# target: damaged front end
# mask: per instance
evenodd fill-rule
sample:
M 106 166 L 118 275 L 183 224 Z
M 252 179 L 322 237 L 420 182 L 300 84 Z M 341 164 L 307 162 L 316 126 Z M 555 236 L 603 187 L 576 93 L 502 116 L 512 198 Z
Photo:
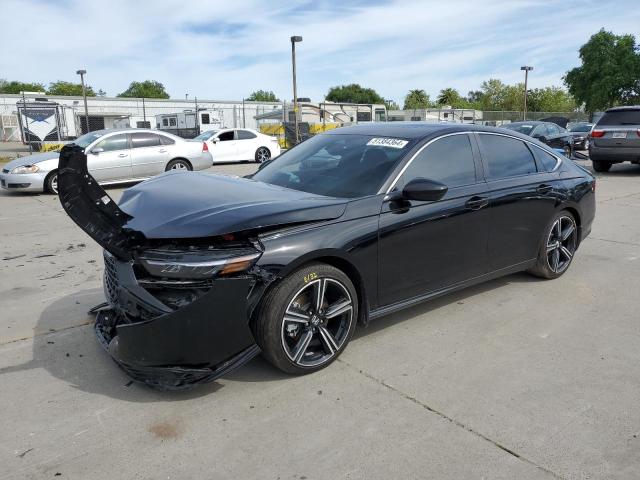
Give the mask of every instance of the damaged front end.
M 78 147 L 70 144 L 62 149 L 59 162 L 58 185 L 60 200 L 65 210 L 78 225 L 104 248 L 104 289 L 109 307 L 98 310 L 95 329 L 99 342 L 133 379 L 161 389 L 180 389 L 216 379 L 247 362 L 260 352 L 250 329 L 249 320 L 265 289 L 275 278 L 255 265 L 262 254 L 260 243 L 251 237 L 233 234 L 190 240 L 147 239 L 143 233 L 126 227 L 132 216 L 122 211 L 88 173 L 85 153 Z

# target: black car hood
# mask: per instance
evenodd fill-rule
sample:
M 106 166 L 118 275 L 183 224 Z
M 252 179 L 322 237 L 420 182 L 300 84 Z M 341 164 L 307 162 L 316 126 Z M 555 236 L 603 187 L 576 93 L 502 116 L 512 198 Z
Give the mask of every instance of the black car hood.
M 106 250 L 122 260 L 130 260 L 133 256 L 132 250 L 144 246 L 147 239 L 172 239 L 199 238 L 298 223 L 339 218 L 345 211 L 347 200 L 314 195 L 237 177 L 191 172 L 169 172 L 142 183 L 124 192 L 120 206 L 116 204 L 88 172 L 86 156 L 82 148 L 71 144 L 61 149 L 58 170 L 58 188 L 60 201 L 64 209 L 74 222 Z
M 193 172 L 169 172 L 130 188 L 123 193 L 119 206 L 130 218 L 125 227 L 141 232 L 148 238 L 158 239 L 169 238 L 194 238 L 216 236 L 227 233 L 258 229 L 287 224 L 338 218 L 343 214 L 346 206 L 346 200 L 315 195 L 234 176 Z

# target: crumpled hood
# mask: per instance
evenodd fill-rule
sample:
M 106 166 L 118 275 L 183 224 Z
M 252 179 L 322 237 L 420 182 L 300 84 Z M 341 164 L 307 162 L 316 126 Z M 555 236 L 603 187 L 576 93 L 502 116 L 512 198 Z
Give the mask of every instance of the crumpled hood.
M 347 200 L 315 195 L 234 176 L 196 172 L 183 172 L 171 171 L 139 184 L 125 191 L 119 203 L 119 208 L 131 217 L 125 225 L 128 229 L 140 232 L 148 239 L 206 237 L 287 224 L 339 218 L 345 211 Z

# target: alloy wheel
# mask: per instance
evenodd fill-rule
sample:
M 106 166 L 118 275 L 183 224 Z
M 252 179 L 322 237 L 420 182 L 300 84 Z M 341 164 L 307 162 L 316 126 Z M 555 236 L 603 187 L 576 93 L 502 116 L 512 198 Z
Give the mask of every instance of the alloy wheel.
M 589 141 L 587 138 L 584 143 L 584 149 L 587 150 L 589 149 Z
M 270 153 L 268 149 L 264 147 L 261 147 L 257 150 L 256 155 L 256 159 L 258 163 L 261 163 L 270 159 Z
M 571 216 L 562 216 L 557 218 L 552 227 L 548 237 L 546 246 L 547 260 L 549 267 L 554 273 L 561 273 L 568 268 L 576 249 L 576 227 L 575 222 Z
M 51 189 L 54 194 L 58 194 L 58 185 L 57 174 L 54 174 L 51 179 L 50 184 Z
M 170 170 L 188 170 L 188 169 L 187 165 L 182 162 L 176 162 L 171 166 Z
M 295 364 L 302 367 L 313 367 L 321 365 L 331 360 L 340 350 L 347 339 L 353 319 L 353 300 L 346 286 L 334 279 L 328 278 L 320 278 L 307 284 L 297 292 L 287 306 L 282 323 L 281 337 L 284 350 L 288 358 Z

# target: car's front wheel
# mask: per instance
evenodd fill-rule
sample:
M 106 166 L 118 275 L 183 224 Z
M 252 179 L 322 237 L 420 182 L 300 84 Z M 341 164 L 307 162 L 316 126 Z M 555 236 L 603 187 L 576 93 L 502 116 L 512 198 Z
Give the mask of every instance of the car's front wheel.
M 611 169 L 612 165 L 612 163 L 611 162 L 599 161 L 593 160 L 592 162 L 594 171 L 599 172 L 607 172 Z
M 54 194 L 58 194 L 58 177 L 57 170 L 53 170 L 55 171 L 50 172 L 45 179 L 44 184 L 44 188 L 45 192 Z
M 271 155 L 270 151 L 265 147 L 262 147 L 258 148 L 255 154 L 255 161 L 258 163 L 262 163 L 270 159 Z
M 560 212 L 555 215 L 544 233 L 536 264 L 529 272 L 543 278 L 551 279 L 559 277 L 569 268 L 578 245 L 578 231 L 576 222 L 574 216 L 569 212 L 565 210 Z
M 563 152 L 564 154 L 567 158 L 571 158 L 572 156 L 572 149 L 570 145 L 565 145 L 563 148 Z
M 287 373 L 296 374 L 310 373 L 322 369 L 334 361 L 345 348 L 354 332 L 358 316 L 358 297 L 352 282 L 342 271 L 330 265 L 318 263 L 298 269 L 275 286 L 264 298 L 254 323 L 254 331 L 257 343 L 261 347 L 264 357 L 275 366 Z

